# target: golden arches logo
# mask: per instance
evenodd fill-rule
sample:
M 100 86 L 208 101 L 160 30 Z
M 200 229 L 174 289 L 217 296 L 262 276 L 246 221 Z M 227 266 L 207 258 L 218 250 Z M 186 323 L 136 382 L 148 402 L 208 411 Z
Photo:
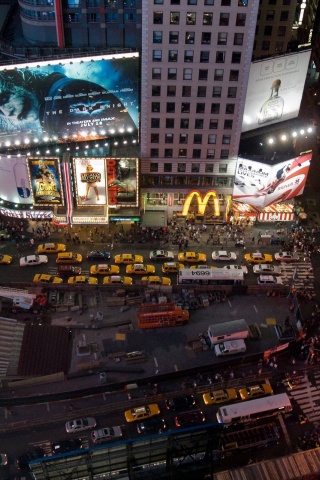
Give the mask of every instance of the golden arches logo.
M 202 195 L 199 191 L 192 191 L 187 197 L 185 201 L 183 206 L 182 215 L 187 216 L 189 211 L 190 206 L 193 200 L 196 199 L 198 206 L 198 215 L 204 215 L 205 213 L 206 207 L 210 199 L 213 198 L 214 208 L 214 216 L 220 216 L 220 208 L 219 199 L 216 192 L 213 190 L 211 190 L 206 193 L 204 197 Z

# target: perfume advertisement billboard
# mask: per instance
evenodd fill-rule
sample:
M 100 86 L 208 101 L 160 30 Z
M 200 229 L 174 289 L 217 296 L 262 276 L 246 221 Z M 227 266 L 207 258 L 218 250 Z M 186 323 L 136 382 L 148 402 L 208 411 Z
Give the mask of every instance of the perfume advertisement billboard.
M 139 185 L 138 180 L 138 159 L 128 158 L 106 158 L 107 178 L 108 206 L 138 206 L 138 189 Z
M 242 133 L 251 130 L 294 118 L 298 116 L 310 58 L 311 50 L 285 55 L 257 62 L 251 63 L 242 127 Z
M 73 158 L 73 165 L 75 181 L 76 201 L 78 206 L 87 206 L 106 205 L 107 202 L 106 197 L 106 181 L 105 158 Z
M 233 199 L 237 201 L 249 204 L 260 209 L 262 209 L 272 204 L 282 202 L 302 194 L 305 186 L 312 157 L 312 152 L 307 152 L 295 158 L 273 165 L 269 165 L 242 158 L 238 158 L 235 177 L 233 193 Z
M 64 205 L 61 184 L 61 174 L 59 160 L 58 158 L 44 159 L 40 159 L 28 158 L 28 166 L 34 205 L 45 205 L 49 206 L 56 205 Z
M 31 187 L 27 164 L 27 158 L 25 157 L 9 156 L 11 157 L 1 156 L 0 159 L 0 193 L 1 199 L 18 204 L 32 205 L 33 201 L 31 191 Z
M 51 141 L 65 143 L 92 140 L 137 134 L 138 128 L 139 53 L 124 53 L 101 56 L 52 60 L 45 62 L 0 66 L 0 86 L 2 94 L 0 100 L 0 142 L 2 138 L 8 143 L 28 146 L 31 139 L 39 144 Z

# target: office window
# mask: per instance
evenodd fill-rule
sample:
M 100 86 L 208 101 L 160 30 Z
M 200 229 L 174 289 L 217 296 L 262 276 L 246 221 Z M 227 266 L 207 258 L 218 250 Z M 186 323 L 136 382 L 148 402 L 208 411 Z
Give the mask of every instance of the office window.
M 178 58 L 178 51 L 176 50 L 169 50 L 168 55 L 168 61 L 171 62 L 177 62 Z
M 242 6 L 247 7 L 248 5 L 248 0 L 238 0 L 238 6 Z
M 215 157 L 215 149 L 207 149 L 207 151 L 206 158 L 209 159 L 214 159 Z M 212 166 L 212 173 L 213 171 L 213 164 Z M 206 164 L 206 168 L 207 166 L 209 164 Z M 211 173 L 207 171 L 205 171 L 208 173 Z
M 210 164 L 205 164 L 205 173 L 213 173 L 213 168 L 214 164 L 212 163 L 208 163 Z
M 219 164 L 219 173 L 227 173 L 227 169 L 228 165 L 226 164 Z
M 194 138 L 193 143 L 196 144 L 202 144 L 202 134 L 194 134 Z
M 105 0 L 105 6 L 109 8 L 114 8 L 118 7 L 117 2 L 114 0 Z M 79 0 L 76 0 L 77 4 L 76 6 L 79 6 Z M 70 0 L 68 2 L 68 9 L 70 6 Z M 99 2 L 98 7 L 100 3 L 101 2 Z
M 182 118 L 184 119 L 180 119 L 180 128 L 183 129 L 188 129 L 189 127 L 189 119 L 186 119 Z
M 154 31 L 153 34 L 153 43 L 162 43 L 162 32 L 160 31 Z
M 172 172 L 172 163 L 164 163 L 164 166 L 163 171 L 166 173 L 168 173 Z
M 213 88 L 212 97 L 217 97 L 215 98 L 221 97 L 222 87 L 214 86 Z
M 237 92 L 237 87 L 228 87 L 228 98 L 236 98 Z
M 266 21 L 273 21 L 275 17 L 275 10 L 267 10 L 266 17 Z
M 210 52 L 208 51 L 201 51 L 200 54 L 200 63 L 208 63 L 209 61 L 210 56 Z
M 166 112 L 169 113 L 175 113 L 175 103 L 173 102 L 167 102 L 166 107 Z
M 205 103 L 197 103 L 196 106 L 196 113 L 201 114 L 205 113 Z
M 153 50 L 153 61 L 157 62 L 161 62 L 162 60 L 162 51 L 160 50 Z
M 165 149 L 164 152 L 164 156 L 167 158 L 172 158 L 173 156 L 173 149 Z
M 188 134 L 184 133 L 182 134 L 180 134 L 179 137 L 179 143 L 182 144 L 187 144 L 188 142 Z
M 232 57 L 231 62 L 234 63 L 240 63 L 241 61 L 241 52 L 232 52 Z
M 151 162 L 150 165 L 150 172 L 158 172 L 158 163 Z
M 191 51 L 187 50 L 184 53 L 184 61 L 187 62 L 193 62 L 193 60 L 194 52 L 190 50 Z
M 234 40 L 233 44 L 236 45 L 243 45 L 243 41 L 244 35 L 243 33 L 235 33 L 234 36 Z
M 177 69 L 175 68 L 169 68 L 168 71 L 168 80 L 176 80 L 177 76 Z
M 267 51 L 269 50 L 270 46 L 270 41 L 266 40 L 263 40 L 262 43 L 262 50 Z
M 197 0 L 188 0 L 187 3 L 187 5 L 197 5 Z
M 199 74 L 198 79 L 201 80 L 206 81 L 208 78 L 208 70 L 206 69 L 199 69 Z
M 185 173 L 186 171 L 186 163 L 178 163 L 178 167 L 177 172 L 180 173 Z
M 213 21 L 213 13 L 204 13 L 203 16 L 203 25 L 207 25 L 211 26 Z
M 216 63 L 224 63 L 225 61 L 225 52 L 223 51 L 217 51 L 216 54 Z
M 217 40 L 218 45 L 227 45 L 227 40 L 228 34 L 225 32 L 221 32 L 219 33 L 218 34 L 218 42 Z
M 195 25 L 196 23 L 196 13 L 190 12 L 188 12 L 186 16 L 186 24 L 189 25 Z
M 183 86 L 182 89 L 182 97 L 191 97 L 191 86 Z
M 151 106 L 152 112 L 156 112 L 159 113 L 160 111 L 160 102 L 152 102 Z
M 154 4 L 163 4 L 163 1 L 165 0 L 154 0 Z
M 161 69 L 159 68 L 153 68 L 152 71 L 152 79 L 161 79 Z
M 238 13 L 236 19 L 236 26 L 245 26 L 246 20 L 246 14 L 240 13 Z
M 229 20 L 230 14 L 228 13 L 220 13 L 220 17 L 219 24 L 221 26 L 228 26 L 229 24 Z
M 187 155 L 187 149 L 179 149 L 178 152 L 178 157 L 181 158 L 185 158 Z
M 280 26 L 278 27 L 278 31 L 277 35 L 280 36 L 285 36 L 286 34 L 286 27 L 284 26 Z
M 264 29 L 264 35 L 269 36 L 273 35 L 272 34 L 272 26 L 265 26 Z
M 183 79 L 186 80 L 192 80 L 193 69 L 189 68 L 184 68 L 183 71 Z
M 201 44 L 205 44 L 209 45 L 211 42 L 211 33 L 209 32 L 202 32 L 201 43 Z
M 219 114 L 220 110 L 220 104 L 218 103 L 212 103 L 211 106 L 211 114 Z
M 171 0 L 170 4 L 171 2 L 171 5 L 180 5 L 180 0 Z
M 200 159 L 201 157 L 201 149 L 193 149 L 192 154 L 192 158 L 196 159 Z M 192 172 L 194 171 L 192 166 Z M 200 166 L 199 164 L 199 168 L 200 170 Z M 194 165 L 193 163 L 192 165 Z
M 96 13 L 88 13 L 87 15 L 87 19 L 88 23 L 95 23 L 100 22 L 100 14 Z
M 239 77 L 239 71 L 237 70 L 230 70 L 229 80 L 232 81 L 238 81 Z
M 209 124 L 209 129 L 217 129 L 218 127 L 218 120 L 216 119 L 210 119 Z
M 214 0 L 204 0 L 204 5 L 211 6 L 215 5 L 214 4 Z
M 180 20 L 180 13 L 178 12 L 170 12 L 170 24 L 179 24 Z
M 159 143 L 159 134 L 151 134 L 151 143 Z
M 167 86 L 167 96 L 172 96 L 172 97 L 176 96 L 176 86 Z
M 185 37 L 185 44 L 194 44 L 195 40 L 195 32 L 186 32 Z
M 151 148 L 150 151 L 150 157 L 154 158 L 158 158 L 159 156 L 159 149 L 157 148 Z M 158 171 L 157 169 L 156 171 Z
M 175 119 L 171 118 L 167 118 L 166 121 L 166 128 L 174 128 Z
M 174 31 L 170 31 L 172 32 L 169 32 L 169 43 L 172 44 L 178 44 L 179 38 L 179 32 Z
M 287 21 L 289 16 L 289 11 L 281 11 L 280 14 L 280 21 Z
M 151 118 L 151 128 L 160 128 L 160 119 L 158 118 Z
M 216 140 L 217 136 L 216 134 L 209 134 L 208 137 L 208 144 L 216 144 Z
M 161 94 L 161 86 L 153 85 L 152 88 L 152 96 L 160 96 Z
M 181 105 L 181 113 L 190 113 L 190 103 L 185 103 L 184 101 Z
M 276 47 L 276 51 L 281 52 L 283 51 L 284 47 L 284 42 L 282 41 L 277 41 L 276 44 L 275 49 Z
M 195 119 L 195 129 L 203 129 L 204 121 L 203 119 Z
M 235 104 L 226 104 L 226 109 L 225 113 L 228 114 L 234 114 L 235 108 Z
M 123 0 L 123 4 L 124 8 L 136 8 L 136 0 Z
M 192 163 L 191 166 L 191 172 L 194 173 L 199 173 L 200 171 L 200 164 L 198 163 Z
M 215 69 L 214 74 L 214 80 L 217 81 L 223 81 L 224 70 L 222 69 Z
M 123 22 L 126 23 L 136 23 L 136 17 L 137 17 L 135 13 L 124 13 L 123 16 Z
M 268 4 L 269 2 L 269 5 L 276 5 L 277 4 L 277 0 L 269 0 Z
M 111 12 L 113 13 L 107 12 L 106 13 L 105 19 L 106 23 L 117 23 L 118 21 L 118 17 L 119 17 L 117 12 Z M 81 16 L 81 14 L 78 14 L 80 17 L 77 21 L 81 21 Z
M 171 143 L 169 144 L 173 143 L 174 135 L 171 133 L 166 133 L 165 136 L 165 143 L 168 143 L 166 144 Z
M 229 157 L 229 150 L 227 149 L 222 149 L 221 151 L 220 158 L 223 159 L 228 159 Z
M 197 97 L 206 97 L 206 91 L 207 87 L 205 86 L 198 86 L 197 91 Z
M 154 11 L 153 16 L 153 23 L 156 24 L 163 24 L 163 12 L 161 11 Z
M 233 127 L 233 120 L 225 120 L 224 123 L 224 129 L 232 129 Z
M 287 6 L 291 5 L 291 0 L 283 0 L 282 5 L 286 5 Z

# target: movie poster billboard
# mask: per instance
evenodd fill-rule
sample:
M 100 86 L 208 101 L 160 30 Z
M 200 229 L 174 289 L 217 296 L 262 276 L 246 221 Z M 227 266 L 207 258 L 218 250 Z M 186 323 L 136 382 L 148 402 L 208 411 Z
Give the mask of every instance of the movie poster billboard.
M 77 142 L 105 138 L 138 134 L 139 53 L 124 53 L 101 56 L 52 60 L 45 62 L 0 66 L 0 86 L 2 94 L 0 100 L 0 137 L 12 144 L 19 142 L 20 148 L 30 143 L 29 135 L 40 144 L 50 141 L 65 142 Z
M 238 158 L 235 177 L 233 193 L 233 199 L 237 201 L 247 203 L 260 209 L 262 209 L 272 204 L 282 202 L 302 194 L 305 186 L 313 153 L 307 152 L 295 158 L 273 165 L 269 165 L 254 161 L 242 158 Z
M 244 132 L 294 118 L 298 116 L 304 88 L 310 57 L 311 50 L 306 50 L 298 53 L 290 54 L 257 62 L 251 64 L 244 111 L 242 128 L 242 132 Z
M 78 206 L 89 206 L 106 205 L 107 201 L 106 196 L 106 181 L 105 158 L 74 158 L 73 162 L 75 179 L 76 201 Z
M 27 157 L 9 156 L 11 157 L 4 156 L 0 156 L 0 193 L 1 199 L 17 204 L 33 205 L 33 201 L 31 191 L 31 187 L 27 164 Z
M 138 160 L 130 158 L 106 158 L 107 178 L 108 206 L 138 206 Z
M 58 158 L 42 159 L 29 158 L 28 163 L 29 175 L 31 183 L 32 196 L 34 205 L 45 205 L 49 206 L 56 205 L 63 205 L 64 202 L 61 185 L 61 172 Z

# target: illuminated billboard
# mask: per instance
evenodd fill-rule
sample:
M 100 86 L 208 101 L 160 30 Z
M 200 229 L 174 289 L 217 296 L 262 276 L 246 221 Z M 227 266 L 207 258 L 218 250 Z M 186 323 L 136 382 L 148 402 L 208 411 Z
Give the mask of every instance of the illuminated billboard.
M 311 50 L 301 52 L 282 56 L 252 63 L 250 70 L 242 127 L 242 132 L 244 132 L 294 118 L 298 116 L 304 87 L 310 58 Z
M 10 156 L 12 157 L 0 156 L 0 195 L 1 199 L 18 204 L 27 204 L 32 205 L 33 201 L 31 191 L 31 186 L 29 177 L 26 157 Z
M 56 205 L 62 205 L 64 204 L 61 186 L 61 174 L 59 160 L 58 158 L 44 159 L 39 159 L 29 158 L 28 160 L 29 174 L 31 183 L 33 200 L 34 205 L 45 205 L 49 206 Z
M 33 143 L 45 143 L 49 141 L 62 142 L 74 142 L 137 134 L 138 130 L 138 120 L 139 60 L 138 53 L 125 53 L 86 58 L 50 60 L 49 64 L 45 62 L 0 66 L 0 86 L 2 94 L 0 98 L 0 142 L 6 146 L 14 145 L 27 146 Z
M 106 158 L 107 180 L 108 206 L 138 206 L 138 159 L 126 158 Z
M 105 158 L 74 158 L 73 162 L 76 184 L 76 199 L 78 206 L 97 205 L 104 205 L 107 203 L 106 198 L 106 181 L 105 162 Z
M 290 199 L 302 194 L 304 189 L 312 157 L 312 153 L 308 152 L 290 160 L 273 165 L 269 165 L 242 158 L 238 158 L 235 177 L 233 193 L 233 199 L 237 201 L 247 203 L 261 209 L 269 205 Z

